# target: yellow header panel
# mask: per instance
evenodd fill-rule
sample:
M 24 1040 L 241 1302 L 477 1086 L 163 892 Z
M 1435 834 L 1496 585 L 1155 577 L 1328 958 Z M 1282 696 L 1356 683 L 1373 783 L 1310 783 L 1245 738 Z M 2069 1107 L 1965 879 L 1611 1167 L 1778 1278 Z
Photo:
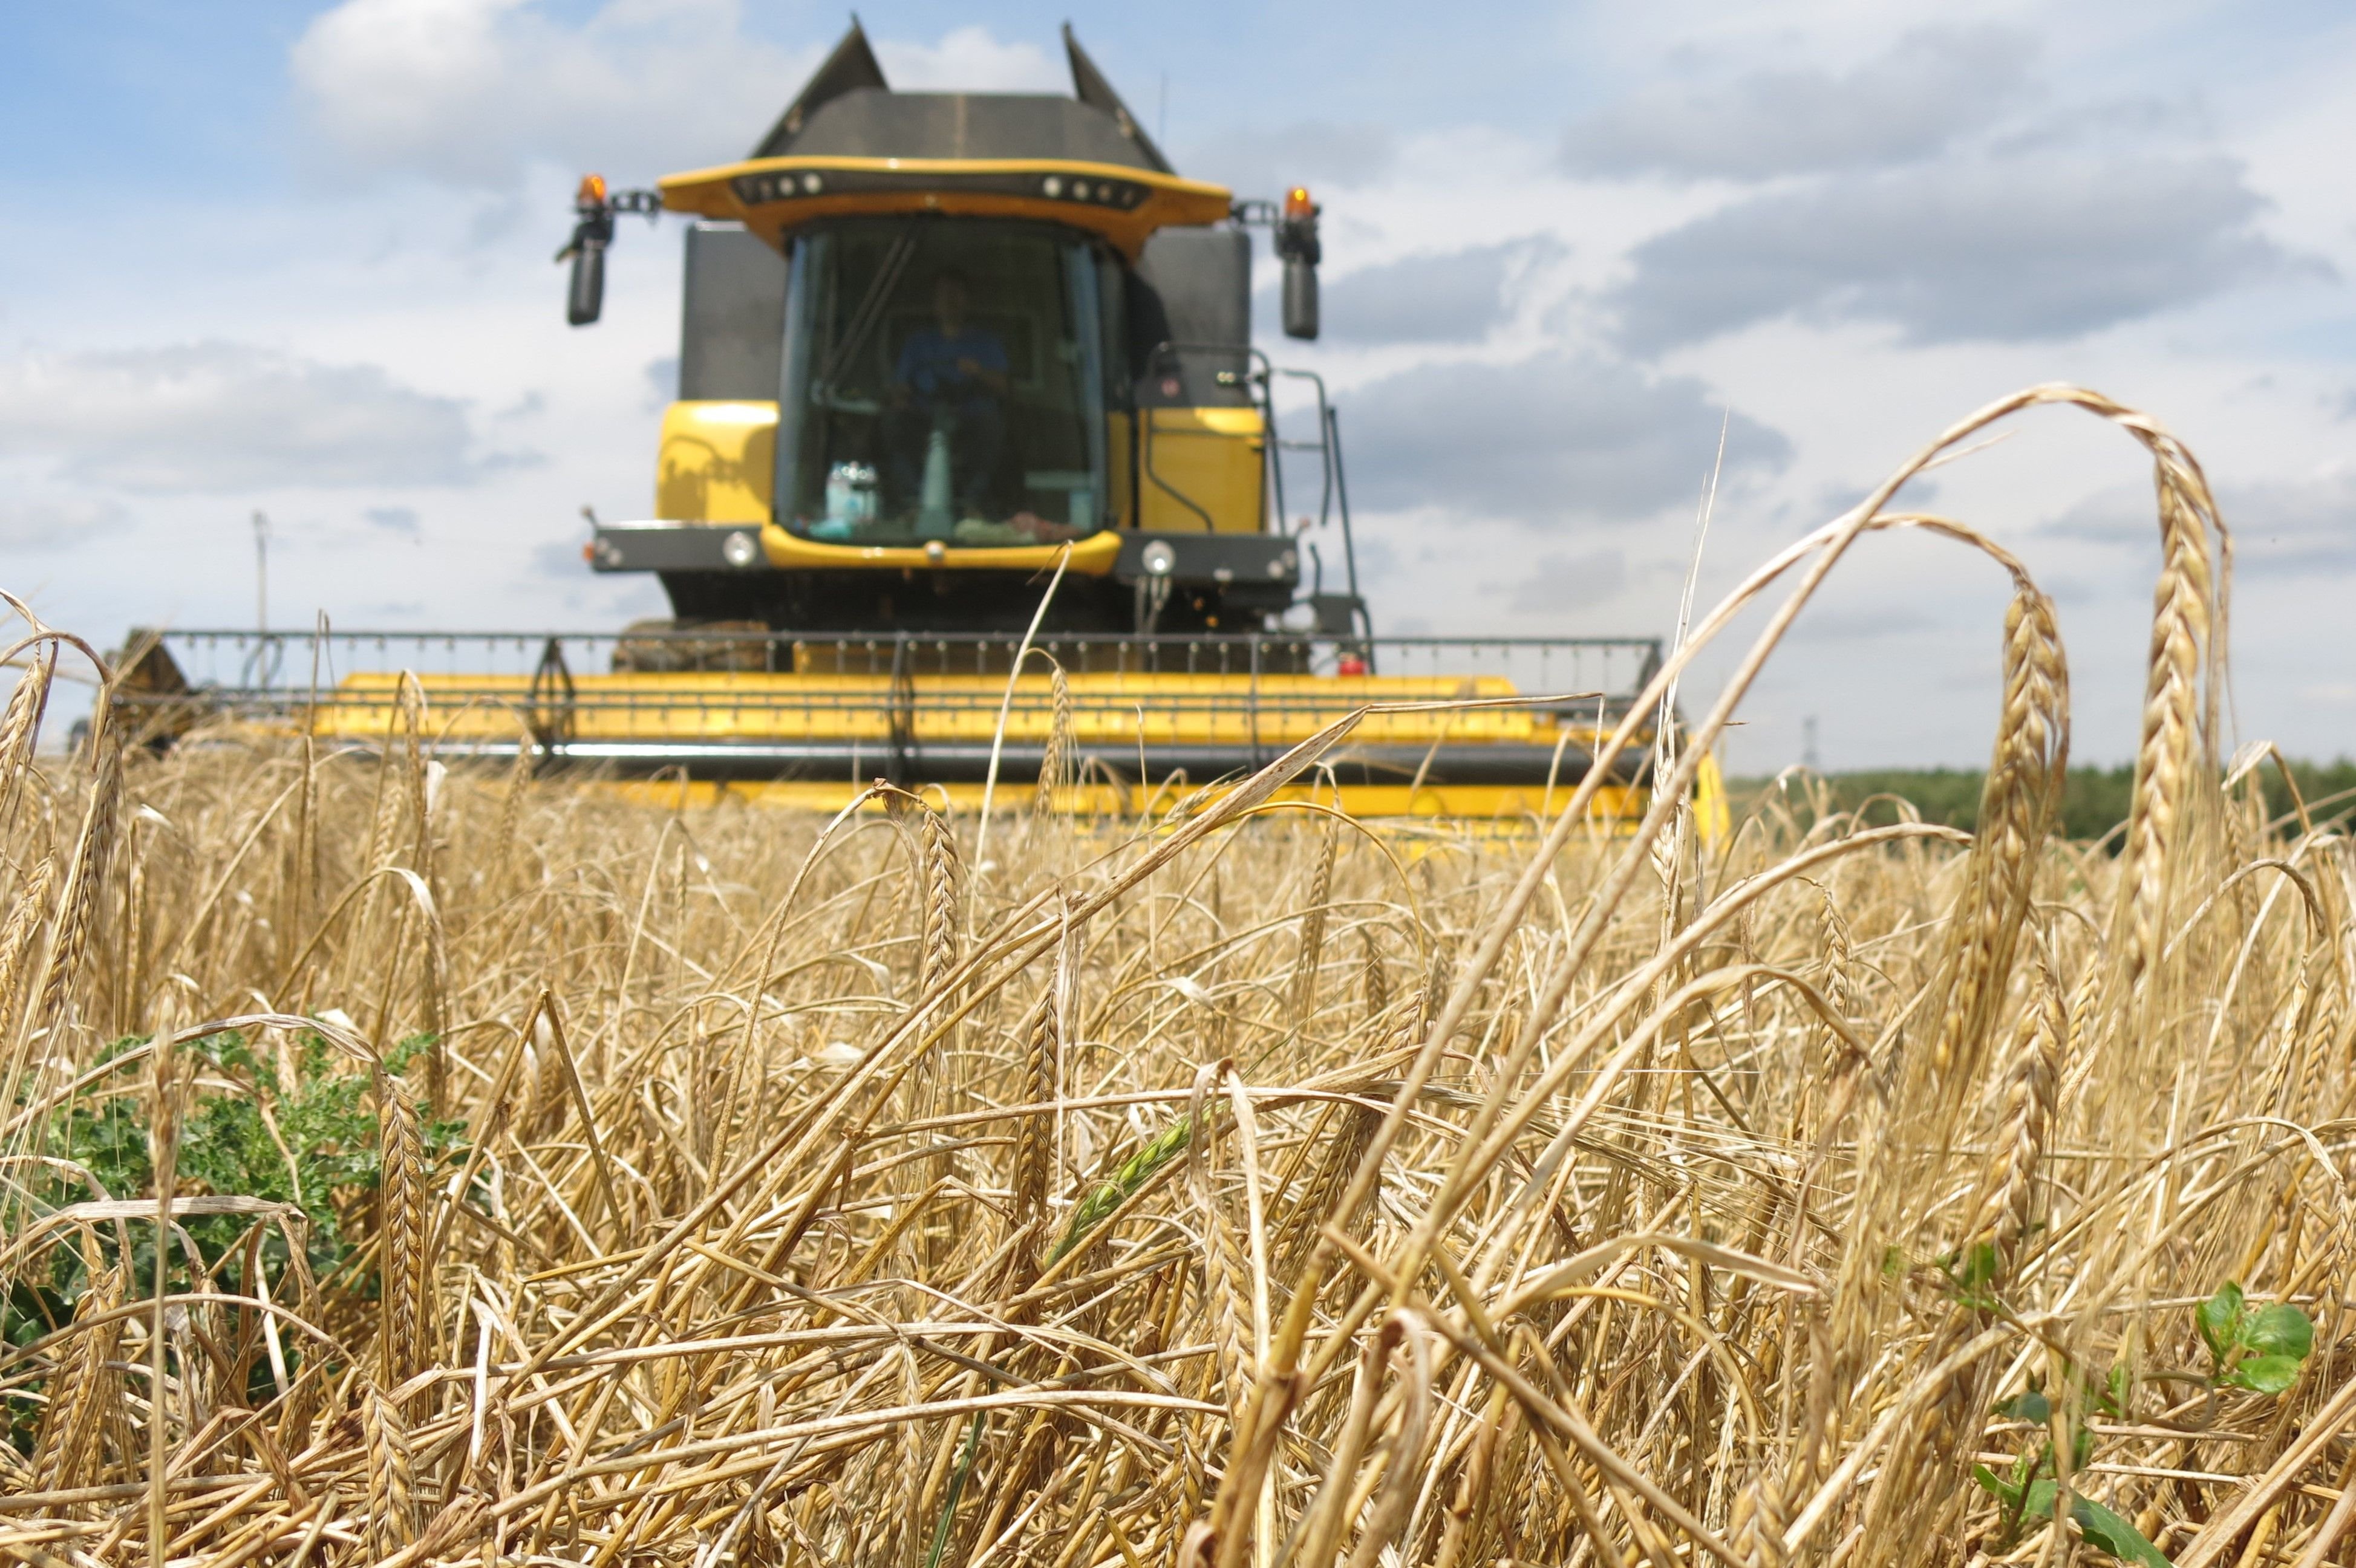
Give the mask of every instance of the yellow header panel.
M 1049 220 L 1098 234 L 1134 261 L 1152 231 L 1166 226 L 1204 226 L 1226 219 L 1233 206 L 1232 193 L 1224 187 L 1124 165 L 1059 160 L 963 160 L 887 158 L 781 157 L 760 159 L 666 176 L 659 182 L 668 208 L 710 219 L 739 221 L 773 245 L 800 224 L 826 217 L 929 212 Z
M 771 522 L 762 528 L 762 540 L 767 563 L 776 569 L 871 568 L 933 571 L 947 568 L 1052 571 L 1067 547 L 1071 552 L 1066 571 L 1075 575 L 1104 577 L 1113 571 L 1120 551 L 1120 537 L 1111 529 L 1101 530 L 1069 545 L 1056 544 L 1002 546 L 941 546 L 937 555 L 929 546 L 832 544 L 806 539 Z

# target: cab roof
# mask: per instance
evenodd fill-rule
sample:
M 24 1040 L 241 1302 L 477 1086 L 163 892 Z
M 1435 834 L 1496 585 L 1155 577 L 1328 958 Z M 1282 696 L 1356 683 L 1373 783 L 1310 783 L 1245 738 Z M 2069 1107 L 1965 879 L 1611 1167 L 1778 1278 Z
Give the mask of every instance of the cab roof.
M 1133 259 L 1155 229 L 1215 224 L 1230 215 L 1233 196 L 1224 187 L 1181 178 L 1065 26 L 1063 34 L 1075 94 L 906 93 L 892 91 L 855 17 L 849 31 L 745 161 L 666 176 L 659 182 L 666 208 L 739 222 L 775 246 L 804 222 L 839 216 L 933 213 L 1043 219 L 1096 233 Z
M 1051 159 L 1125 166 L 1169 175 L 1176 172 L 1081 47 L 1067 23 L 1061 31 L 1075 87 L 1073 95 L 895 92 L 890 87 L 856 18 L 848 32 L 748 156 L 753 159 L 796 156 L 965 160 Z

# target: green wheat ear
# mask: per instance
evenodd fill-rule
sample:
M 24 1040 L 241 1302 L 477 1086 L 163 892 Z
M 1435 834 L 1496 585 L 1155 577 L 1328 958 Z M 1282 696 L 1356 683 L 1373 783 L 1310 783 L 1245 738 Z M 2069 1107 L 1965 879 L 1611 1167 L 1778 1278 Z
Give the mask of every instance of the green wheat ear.
M 1144 1186 L 1164 1166 L 1188 1147 L 1194 1119 L 1191 1112 L 1182 1116 L 1147 1143 L 1108 1179 L 1096 1184 L 1077 1204 L 1065 1234 L 1048 1257 L 1050 1264 L 1066 1255 L 1089 1232 Z

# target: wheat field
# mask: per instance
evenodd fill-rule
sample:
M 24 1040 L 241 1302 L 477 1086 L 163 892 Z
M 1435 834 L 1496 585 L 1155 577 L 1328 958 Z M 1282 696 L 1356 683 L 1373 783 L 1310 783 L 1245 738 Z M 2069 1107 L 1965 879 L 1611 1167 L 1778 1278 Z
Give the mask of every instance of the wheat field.
M 1348 740 L 1340 726 L 1237 787 L 1199 790 L 1152 820 L 1076 819 L 1010 789 L 987 824 L 887 790 L 834 820 L 724 807 L 681 813 L 559 778 L 444 769 L 423 703 L 369 755 L 227 730 L 160 756 L 107 725 L 68 763 L 32 751 L 50 686 L 99 656 L 18 609 L 15 691 L 0 726 L 0 1556 L 28 1563 L 543 1563 L 1254 1568 L 2141 1563 L 2356 1563 L 2356 1357 L 2350 1354 L 2351 859 L 2339 827 L 2265 815 L 2262 747 L 2233 756 L 2220 722 L 2230 545 L 2198 464 L 2152 420 L 2077 389 L 2041 387 L 1976 412 L 1699 620 L 1662 679 L 1762 597 L 1778 605 L 1720 698 L 1652 760 L 1665 786 L 1633 833 L 1590 820 L 1583 790 L 1553 822 L 1366 824 L 1274 791 Z M 1797 779 L 1705 837 L 1685 786 L 1809 593 L 1867 532 L 1930 529 L 2012 576 L 1979 832 L 1808 809 Z M 1882 510 L 1905 479 L 2040 407 L 2083 411 L 2149 450 L 2162 553 L 2131 819 L 2101 848 L 2052 835 L 2069 728 L 2068 671 L 2051 605 L 2024 566 L 1959 521 Z

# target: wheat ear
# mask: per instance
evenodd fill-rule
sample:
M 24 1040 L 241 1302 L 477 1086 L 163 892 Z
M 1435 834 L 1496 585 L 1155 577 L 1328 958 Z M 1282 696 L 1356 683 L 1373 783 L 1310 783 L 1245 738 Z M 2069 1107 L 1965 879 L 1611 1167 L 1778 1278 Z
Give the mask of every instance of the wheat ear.
M 918 810 L 917 831 L 920 873 L 923 880 L 923 942 L 919 995 L 928 996 L 958 965 L 961 944 L 960 905 L 962 869 L 952 832 L 941 815 L 926 806 Z
M 2068 669 L 2050 599 L 2023 580 L 2008 611 L 2004 653 L 2004 702 L 1991 763 L 1984 784 L 1977 829 L 1961 905 L 1957 911 L 1952 976 L 1930 1067 L 1943 1083 L 1967 1086 L 1977 1082 L 1982 1055 L 2008 982 L 2015 945 L 2029 903 L 2036 863 L 2060 805 L 2068 754 Z
M 5 1071 L 0 1071 L 0 1104 L 17 1104 L 17 1080 L 30 1048 L 30 1039 L 14 1034 L 11 1029 L 19 1010 L 20 991 L 37 936 L 48 913 L 48 898 L 56 874 L 56 858 L 45 856 L 27 879 L 0 931 L 0 1042 L 13 1041 Z
M 2160 954 L 2180 838 L 2187 824 L 2196 772 L 2216 743 L 2204 714 L 2201 676 L 2211 651 L 2211 637 L 2224 612 L 2211 559 L 2209 530 L 2222 526 L 2199 464 L 2172 438 L 2156 431 L 2138 432 L 2154 454 L 2163 560 L 2155 592 L 2143 715 L 2127 829 L 2121 851 L 2124 981 L 2132 987 Z
M 1301 919 L 1300 948 L 1291 988 L 1295 1029 L 1304 1029 L 1314 1008 L 1318 968 L 1322 956 L 1333 872 L 1337 845 L 1337 834 L 1329 821 L 1322 839 L 1309 885 L 1306 908 Z
M 69 1344 L 47 1391 L 48 1401 L 39 1424 L 33 1461 L 37 1486 L 43 1489 L 72 1489 L 95 1483 L 103 1465 L 103 1436 L 123 1381 L 115 1369 L 123 1320 L 108 1315 L 122 1302 L 123 1280 L 120 1270 L 100 1264 L 92 1269 L 74 1313 L 78 1330 Z
M 101 891 L 111 858 L 121 801 L 123 764 L 122 751 L 112 726 L 102 720 L 90 742 L 96 752 L 91 792 L 66 886 L 44 982 L 28 1031 L 49 1029 L 53 1045 L 64 1022 L 74 980 L 80 972 L 95 923 Z
M 408 1547 L 417 1538 L 418 1509 L 413 1455 L 408 1426 L 395 1403 L 381 1390 L 370 1389 L 363 1399 L 362 1429 L 367 1458 L 368 1541 L 371 1561 L 381 1562 Z
M 395 1389 L 423 1369 L 439 1338 L 433 1317 L 431 1265 L 427 1252 L 430 1229 L 423 1144 L 414 1113 L 400 1079 L 388 1072 L 379 1072 L 380 1168 L 378 1193 L 380 1277 L 380 1373 L 383 1388 Z
M 1040 1238 L 1045 1222 L 1046 1199 L 1051 1178 L 1053 1118 L 1044 1113 L 1023 1115 L 1016 1129 L 1012 1174 L 1010 1223 L 1012 1231 L 1032 1232 L 1021 1244 L 1026 1257 L 1033 1259 L 1041 1253 Z M 1056 1100 L 1058 1088 L 1055 1067 L 1055 987 L 1052 983 L 1045 987 L 1025 1023 L 1022 1098 L 1030 1104 L 1044 1104 Z
M 1055 812 L 1062 792 L 1069 786 L 1074 745 L 1072 701 L 1066 675 L 1061 665 L 1050 659 L 1051 717 L 1033 804 L 1034 816 L 1044 816 Z
M 12 825 L 17 791 L 30 763 L 51 684 L 56 660 L 55 644 L 49 644 L 32 661 L 13 689 L 4 715 L 0 715 L 0 831 Z

